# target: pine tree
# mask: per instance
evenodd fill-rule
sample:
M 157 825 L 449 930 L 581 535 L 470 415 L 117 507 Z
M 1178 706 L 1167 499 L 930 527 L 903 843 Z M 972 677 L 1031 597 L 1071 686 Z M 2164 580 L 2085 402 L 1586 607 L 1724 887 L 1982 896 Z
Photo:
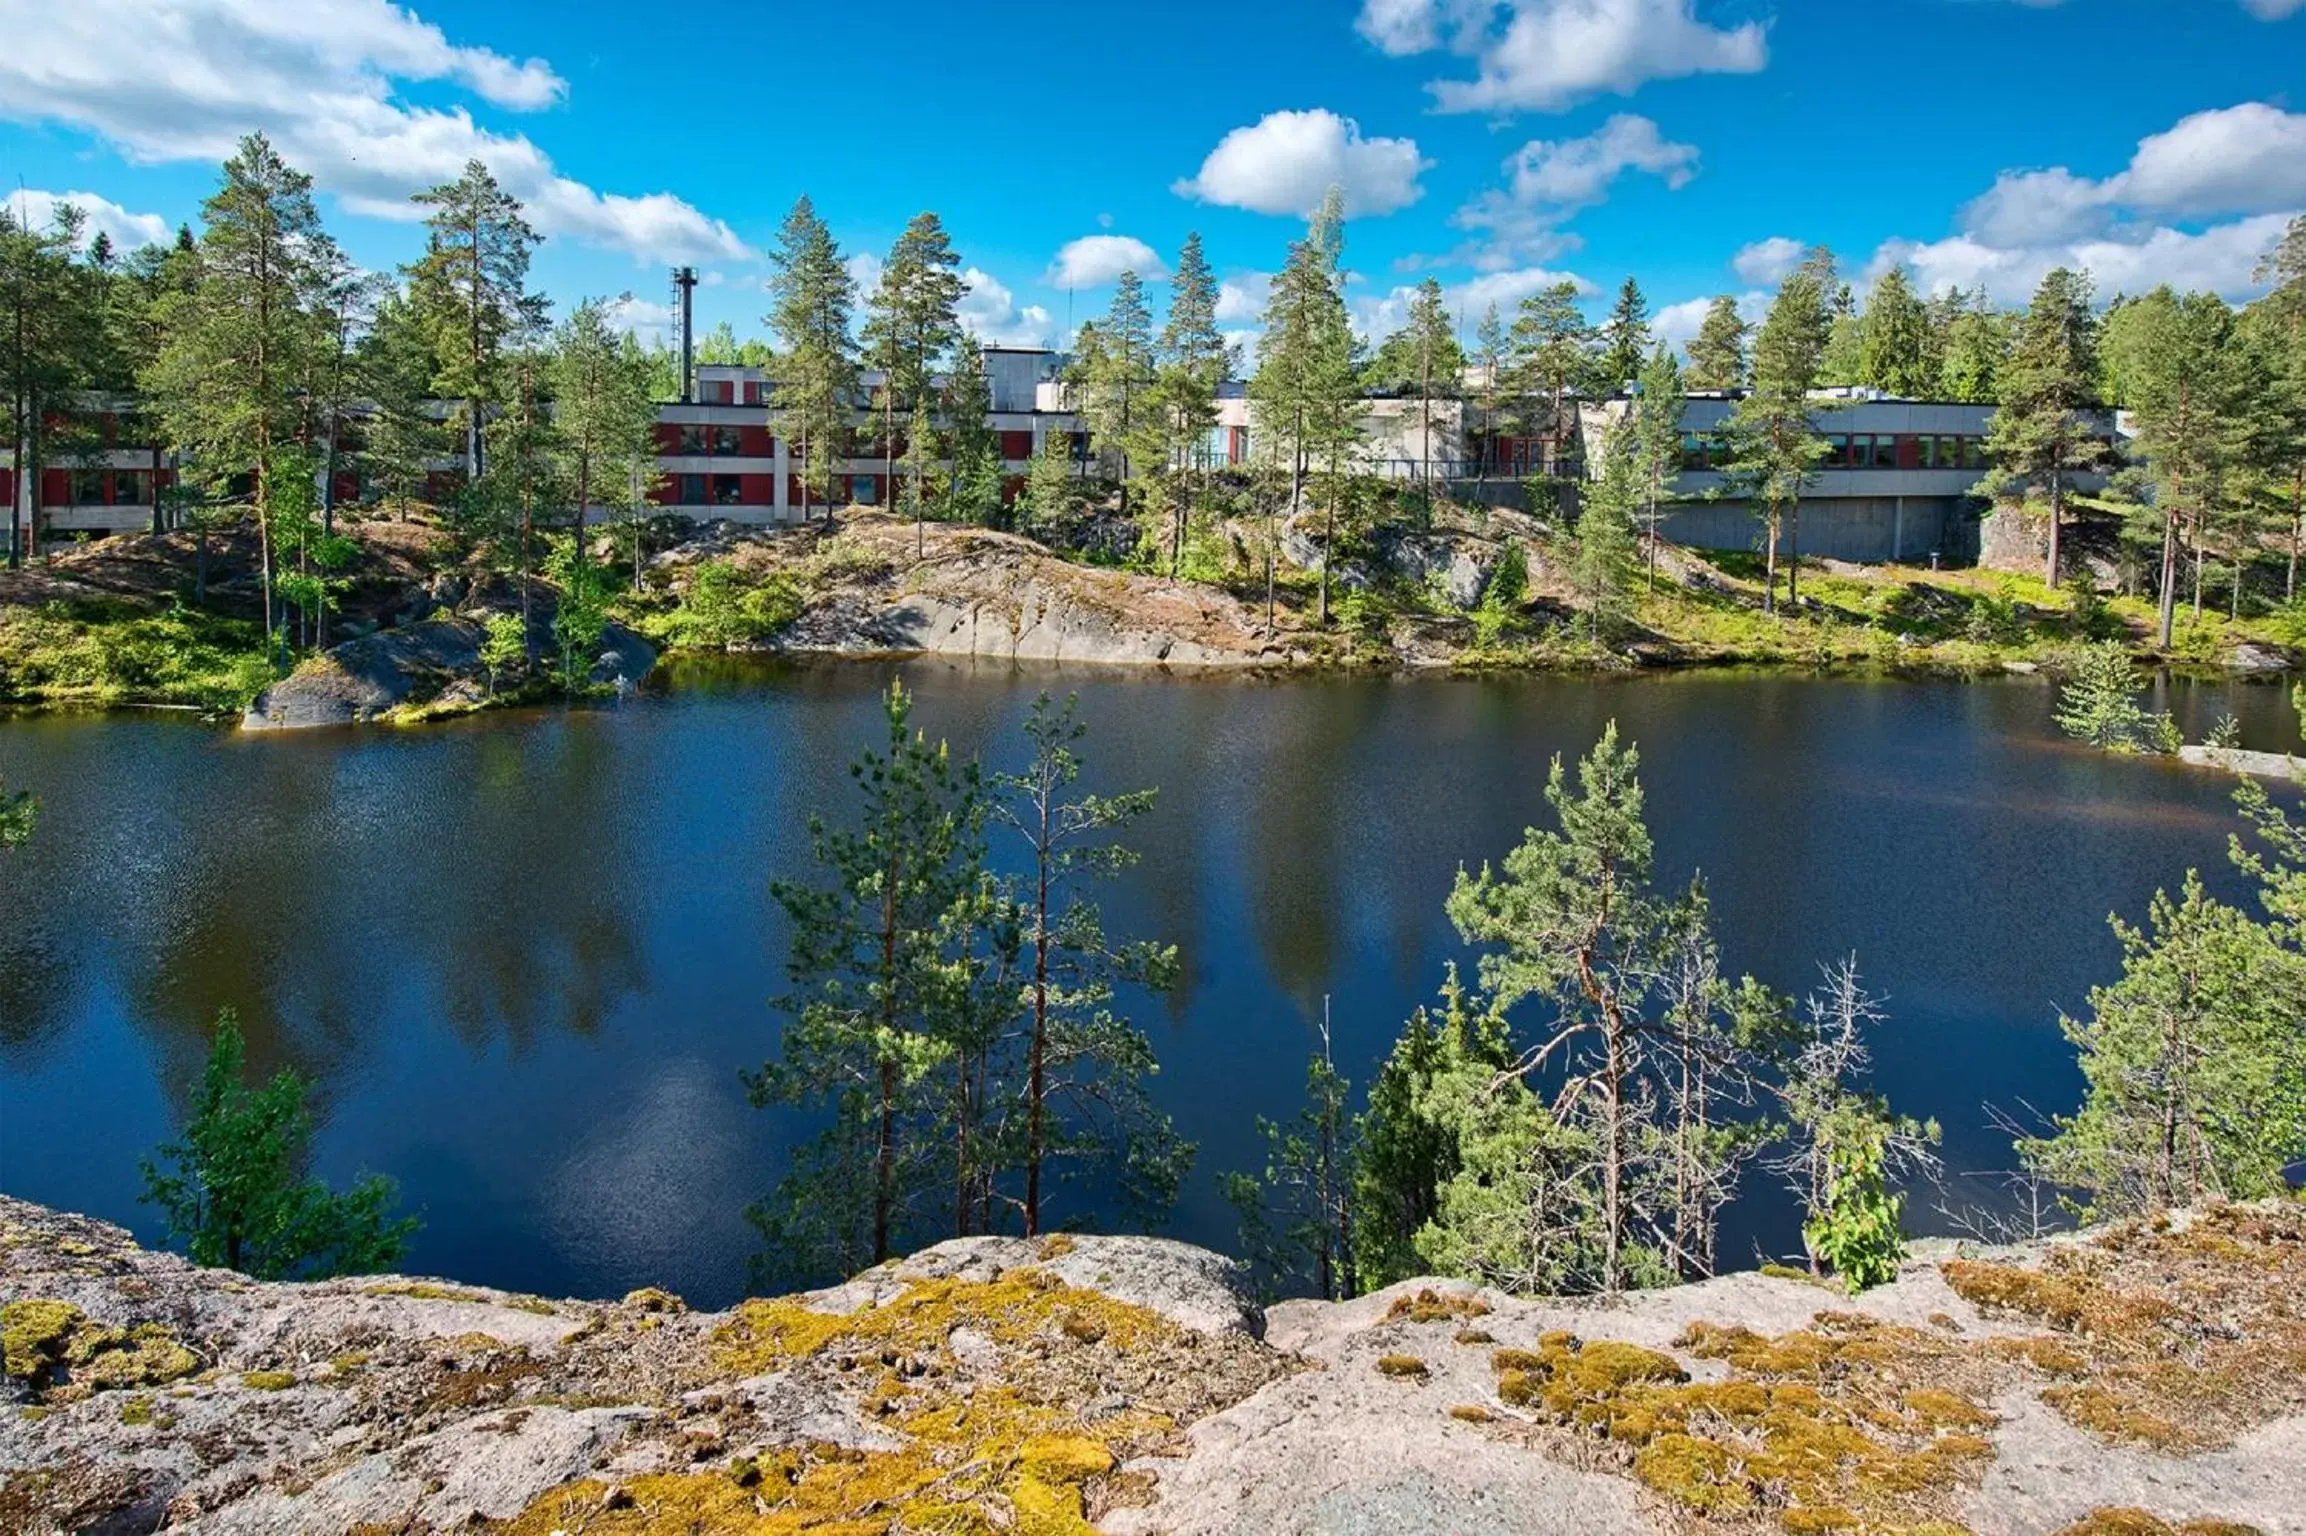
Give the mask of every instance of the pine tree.
M 1480 382 L 1475 395 L 1475 402 L 1483 431 L 1490 441 L 1489 446 L 1478 454 L 1477 475 L 1484 487 L 1491 463 L 1497 457 L 1495 441 L 1503 424 L 1504 372 L 1509 344 L 1507 332 L 1496 305 L 1491 303 L 1485 310 L 1476 332 L 1476 345 L 1472 361 Z
M 2233 315 L 2221 299 L 2209 294 L 2178 295 L 2164 285 L 2127 308 L 2122 329 L 2111 339 L 2120 352 L 2115 363 L 2133 414 L 2136 447 L 2150 468 L 2163 521 L 2159 603 L 2159 644 L 2167 651 L 2173 639 L 2181 544 L 2191 543 L 2195 571 L 2195 604 L 2200 612 L 2203 528 L 2216 506 L 2222 476 L 2233 449 Z
M 585 550 L 587 510 L 595 504 L 639 514 L 642 476 L 654 473 L 656 412 L 650 396 L 645 359 L 610 327 L 605 309 L 597 300 L 580 303 L 557 330 L 545 378 L 554 403 L 553 424 L 564 482 L 573 490 L 577 549 L 581 558 Z M 634 547 L 634 578 L 637 586 L 641 551 L 636 528 Z
M 310 1086 L 290 1068 L 253 1092 L 242 1082 L 245 1047 L 236 1017 L 227 1009 L 218 1018 L 212 1045 L 181 1141 L 165 1145 L 142 1164 L 143 1201 L 161 1207 L 170 1240 L 184 1242 L 192 1262 L 271 1280 L 379 1272 L 398 1261 L 418 1223 L 392 1216 L 393 1185 L 381 1176 L 365 1176 L 340 1195 L 307 1174 L 314 1126 L 308 1106 Z
M 1068 797 L 1083 768 L 1075 745 L 1087 734 L 1071 698 L 1060 708 L 1044 693 L 1037 697 L 1023 729 L 1033 752 L 1023 772 L 996 779 L 996 817 L 1018 835 L 1027 851 L 1024 872 L 1012 882 L 1010 899 L 1021 929 L 1025 1057 L 1021 1085 L 1023 1195 L 1020 1208 L 1026 1236 L 1042 1232 L 1047 1172 L 1078 1164 L 1113 1175 L 1125 1203 L 1140 1209 L 1166 1209 L 1193 1151 L 1144 1097 L 1143 1082 L 1158 1069 L 1146 1037 L 1112 1009 L 1121 985 L 1160 993 L 1175 983 L 1176 947 L 1147 941 L 1115 943 L 1105 932 L 1101 912 L 1085 887 L 1134 865 L 1136 854 L 1110 837 L 1151 811 L 1156 791 Z
M 868 356 L 882 372 L 882 450 L 885 482 L 893 489 L 895 477 L 895 412 L 901 400 L 909 410 L 908 442 L 920 441 L 930 429 L 934 374 L 961 338 L 956 308 L 965 290 L 957 255 L 936 213 L 915 214 L 890 250 L 875 292 L 868 300 L 863 337 Z M 911 492 L 916 528 L 916 555 L 925 553 L 925 493 L 916 474 Z
M 2291 220 L 2280 243 L 2257 265 L 2255 280 L 2272 285 L 2270 291 L 2245 312 L 2245 329 L 2252 346 L 2252 371 L 2259 383 L 2249 396 L 2246 455 L 2260 478 L 2262 496 L 2286 529 L 2288 549 L 2285 582 L 2285 600 L 2296 599 L 2302 540 L 2306 542 L 2306 215 Z
M 1454 398 L 1464 363 L 1438 281 L 1429 277 L 1419 286 L 1404 332 L 1406 353 L 1413 364 L 1420 414 L 1420 478 L 1429 488 L 1432 477 L 1432 408 L 1436 398 Z
M 1332 187 L 1315 213 L 1305 238 L 1292 246 L 1288 261 L 1272 285 L 1258 349 L 1258 369 L 1248 388 L 1262 443 L 1286 443 L 1290 516 L 1300 516 L 1307 473 L 1325 458 L 1329 464 L 1317 621 L 1325 625 L 1329 616 L 1329 555 L 1334 542 L 1339 501 L 1346 487 L 1342 461 L 1360 436 L 1360 392 L 1355 341 L 1343 297 L 1342 250 L 1343 193 Z M 1268 621 L 1273 611 L 1274 540 L 1267 539 Z
M 68 220 L 42 232 L 19 226 L 10 208 L 0 207 L 0 385 L 8 392 L 10 413 L 9 445 L 17 492 L 10 510 L 9 564 L 16 569 L 37 544 L 37 492 L 42 469 L 52 456 L 47 434 L 75 383 L 72 247 L 77 231 Z
M 222 186 L 203 205 L 204 228 L 195 282 L 168 313 L 167 338 L 144 381 L 172 443 L 187 457 L 189 471 L 214 495 L 245 475 L 256 525 L 268 648 L 277 630 L 273 530 L 276 458 L 295 443 L 302 408 L 297 389 L 318 330 L 311 322 L 317 275 L 311 255 L 322 234 L 308 177 L 285 164 L 262 135 L 249 135 L 223 169 Z
M 855 301 L 854 281 L 827 228 L 805 195 L 799 198 L 780 226 L 777 244 L 770 254 L 772 275 L 767 286 L 773 303 L 767 321 L 782 345 L 774 380 L 773 413 L 779 431 L 798 452 L 803 520 L 807 520 L 811 495 L 823 498 L 830 524 L 835 477 L 849 450 L 850 414 L 858 383 L 855 347 L 849 328 Z
M 2048 510 L 2049 530 L 2045 581 L 2054 587 L 2060 580 L 2060 539 L 2072 477 L 2097 467 L 2105 451 L 2089 412 L 2098 371 L 2089 278 L 2060 267 L 2045 275 L 2021 324 L 2016 347 L 2002 371 L 1999 407 L 1993 417 L 1985 448 L 1995 468 L 1983 487 L 1990 496 L 2042 494 Z
M 1255 1128 L 1266 1149 L 1265 1168 L 1256 1174 L 1234 1171 L 1222 1176 L 1223 1193 L 1239 1214 L 1241 1247 L 1260 1286 L 1270 1295 L 1311 1293 L 1327 1301 L 1347 1295 L 1356 1270 L 1351 1194 L 1352 1128 L 1347 1112 L 1351 1084 L 1336 1071 L 1326 999 L 1318 1027 L 1319 1049 L 1309 1058 L 1305 1108 L 1286 1126 L 1259 1117 Z
M 1734 295 L 1718 295 L 1709 307 L 1697 335 L 1689 346 L 1689 388 L 1712 391 L 1728 391 L 1744 388 L 1748 375 L 1747 354 L 1748 327 L 1739 313 Z
M 1156 398 L 1151 408 L 1159 414 L 1163 455 L 1174 481 L 1170 557 L 1171 577 L 1178 576 L 1191 526 L 1195 470 L 1205 481 L 1208 457 L 1202 445 L 1218 420 L 1217 400 L 1227 372 L 1228 349 L 1216 323 L 1217 281 L 1204 255 L 1199 234 L 1188 233 L 1172 278 L 1170 310 L 1157 345 Z
M 2074 739 L 2105 750 L 2127 753 L 2158 750 L 2171 729 L 2165 716 L 2148 714 L 2137 702 L 2138 677 L 2127 647 L 2119 640 L 2106 640 L 2081 648 L 2073 674 L 2060 687 L 2055 718 L 2061 730 Z
M 747 1211 L 778 1262 L 805 1273 L 850 1272 L 898 1252 L 931 1190 L 942 1185 L 932 1127 L 943 1105 L 931 1077 L 953 1055 L 952 1033 L 966 972 L 954 955 L 955 926 L 983 893 L 984 790 L 976 766 L 956 764 L 942 743 L 933 746 L 911 725 L 911 696 L 893 683 L 886 698 L 886 747 L 862 754 L 851 769 L 860 800 L 854 827 L 838 828 L 812 817 L 810 846 L 824 884 L 773 883 L 770 891 L 790 922 L 789 991 L 776 1004 L 788 1017 L 775 1058 L 744 1078 L 753 1104 L 827 1105 L 834 1121 L 770 1197 Z
M 1080 407 L 1095 445 L 1117 457 L 1121 516 L 1128 516 L 1131 472 L 1149 449 L 1158 456 L 1164 430 L 1162 414 L 1149 398 L 1155 381 L 1154 334 L 1139 275 L 1126 270 L 1119 274 L 1108 310 L 1080 350 L 1084 373 Z
M 1643 494 L 1647 577 L 1650 588 L 1655 589 L 1662 510 L 1676 498 L 1672 489 L 1682 467 L 1684 448 L 1682 421 L 1687 402 L 1682 371 L 1670 348 L 1660 343 L 1640 372 L 1629 426 L 1633 436 Z
M 416 194 L 411 201 L 426 210 L 427 244 L 425 255 L 407 270 L 411 296 L 432 339 L 437 367 L 434 388 L 460 401 L 468 479 L 477 481 L 485 472 L 485 427 L 488 414 L 505 403 L 510 383 L 506 366 L 508 347 L 544 328 L 547 302 L 526 288 L 530 259 L 542 237 L 526 222 L 520 202 L 500 186 L 484 162 L 469 160 L 459 178 Z
M 1590 347 L 1594 336 L 1578 306 L 1578 287 L 1565 279 L 1522 298 L 1509 334 L 1509 391 L 1530 403 L 1547 453 L 1542 473 L 1557 479 L 1567 475 L 1576 437 L 1571 396 L 1591 368 Z
M 1076 475 L 1069 434 L 1052 429 L 1046 432 L 1028 470 L 1023 509 L 1025 531 L 1045 543 L 1062 543 L 1071 524 L 1077 490 Z
M 1598 394 L 1610 395 L 1627 389 L 1634 381 L 1648 359 L 1653 340 L 1647 303 L 1636 280 L 1629 275 L 1623 282 L 1608 318 L 1601 325 L 1598 335 L 1600 353 L 1595 381 Z
M 1869 295 L 1859 327 L 1858 382 L 1902 398 L 1921 399 L 1933 393 L 1938 378 L 1930 365 L 1930 318 L 1902 266 L 1892 266 L 1878 279 Z
M 1801 493 L 1826 445 L 1814 430 L 1810 392 L 1817 384 L 1832 321 L 1827 300 L 1830 257 L 1815 258 L 1786 278 L 1755 340 L 1750 391 L 1738 401 L 1727 426 L 1730 448 L 1727 479 L 1761 509 L 1765 550 L 1764 613 L 1776 612 L 1775 578 L 1781 541 L 1793 544 Z M 1788 599 L 1798 596 L 1798 568 L 1789 562 Z
M 2126 953 L 2121 981 L 2092 991 L 2090 1017 L 2060 1021 L 2078 1051 L 2087 1089 L 2081 1109 L 2055 1121 L 2054 1133 L 2019 1144 L 2027 1167 L 2045 1179 L 2081 1191 L 2086 1220 L 2145 1215 L 2212 1199 L 2247 1200 L 2284 1192 L 2284 1165 L 2306 1151 L 2306 1040 L 2295 1027 L 2298 955 L 2279 947 L 2266 929 L 2208 896 L 2197 873 L 2190 870 L 2177 899 L 2157 891 L 2144 930 L 2111 920 Z

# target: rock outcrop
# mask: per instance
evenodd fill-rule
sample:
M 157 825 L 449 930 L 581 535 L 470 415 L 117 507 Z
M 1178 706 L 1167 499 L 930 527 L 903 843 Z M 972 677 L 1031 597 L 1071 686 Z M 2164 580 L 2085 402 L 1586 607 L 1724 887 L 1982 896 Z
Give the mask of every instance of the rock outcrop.
M 0 1408 L 0 1532 L 430 1532 L 1014 1532 L 1021 1536 L 1416 1536 L 1420 1533 L 1910 1532 L 1910 1536 L 2306 1532 L 2306 1205 L 2226 1206 L 2173 1222 L 1966 1256 L 1949 1249 L 1913 1259 L 1896 1282 L 1853 1299 L 1800 1274 L 1749 1274 L 1602 1303 L 1513 1299 L 1463 1283 L 1416 1281 L 1352 1302 L 1251 1306 L 1229 1260 L 1161 1239 L 1069 1237 L 951 1241 L 828 1290 L 700 1315 L 655 1290 L 608 1302 L 555 1300 L 402 1276 L 266 1284 L 141 1250 L 120 1229 L 0 1197 L 0 1322 L 7 1372 Z
M 256 697 L 242 719 L 243 730 L 287 730 L 351 724 L 372 720 L 404 706 L 431 703 L 477 703 L 484 697 L 483 628 L 470 618 L 447 614 L 348 640 L 310 660 Z M 604 630 L 590 674 L 594 683 L 636 682 L 654 666 L 657 654 L 647 641 L 620 625 L 611 624 Z M 549 655 L 554 642 L 548 620 L 541 618 L 531 625 L 530 645 L 534 654 Z

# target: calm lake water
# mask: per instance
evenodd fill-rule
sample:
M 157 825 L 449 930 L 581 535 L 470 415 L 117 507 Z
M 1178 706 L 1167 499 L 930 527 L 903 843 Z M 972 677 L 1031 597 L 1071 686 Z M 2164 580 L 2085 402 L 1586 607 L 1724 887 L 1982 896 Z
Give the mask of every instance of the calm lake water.
M 2108 910 L 2139 920 L 2152 890 L 2197 864 L 2229 896 L 2230 780 L 2063 744 L 2041 682 L 1913 683 L 1758 677 L 1213 680 L 922 663 L 691 666 L 617 710 L 509 714 L 438 728 L 248 738 L 169 714 L 0 720 L 0 780 L 43 798 L 38 838 L 0 864 L 0 1189 L 157 1232 L 137 1200 L 139 1156 L 174 1132 L 218 1007 L 237 1008 L 261 1068 L 292 1062 L 318 1083 L 322 1173 L 388 1172 L 424 1222 L 407 1268 L 546 1293 L 602 1295 L 658 1283 L 712 1306 L 738 1295 L 754 1240 L 740 1210 L 771 1183 L 798 1121 L 746 1105 L 737 1072 L 772 1051 L 786 935 L 768 881 L 807 875 L 806 816 L 845 810 L 848 760 L 879 733 L 877 694 L 894 671 L 918 692 L 920 723 L 997 768 L 1016 763 L 1019 722 L 1038 688 L 1079 693 L 1096 788 L 1162 787 L 1138 838 L 1146 856 L 1108 902 L 1112 929 L 1180 944 L 1188 975 L 1176 995 L 1137 1009 L 1165 1065 L 1157 1095 L 1202 1153 L 1171 1231 L 1222 1248 L 1233 1234 L 1214 1174 L 1257 1157 L 1253 1119 L 1293 1113 L 1325 993 L 1344 1070 L 1360 1084 L 1458 949 L 1441 909 L 1456 866 L 1502 855 L 1539 811 L 1548 757 L 1582 752 L 1610 717 L 1640 745 L 1661 881 L 1708 876 L 1727 968 L 1805 991 L 1822 961 L 1853 952 L 1893 1016 L 1879 1040 L 1879 1081 L 1904 1111 L 1941 1118 L 1954 1170 L 1999 1170 L 2011 1160 L 1982 1103 L 2068 1109 L 2080 1087 L 2056 1021 L 2118 968 Z M 2194 733 L 2232 706 L 2252 747 L 2297 740 L 2286 689 L 2172 684 L 2167 700 Z M 1735 1250 L 1799 1245 L 1788 1215 L 1766 1196 L 1741 1215 Z

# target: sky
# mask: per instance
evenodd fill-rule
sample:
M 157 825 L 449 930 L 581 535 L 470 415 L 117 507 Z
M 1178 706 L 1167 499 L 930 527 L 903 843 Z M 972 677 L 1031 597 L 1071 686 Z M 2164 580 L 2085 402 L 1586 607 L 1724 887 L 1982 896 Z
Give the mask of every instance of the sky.
M 2019 304 L 2050 265 L 2087 264 L 2103 298 L 2165 282 L 2247 298 L 2254 265 L 2306 198 L 2306 0 L 1101 0 L 1101 4 L 898 0 L 640 8 L 581 0 L 548 7 L 479 0 L 0 0 L 0 166 L 17 207 L 36 221 L 69 198 L 124 247 L 166 236 L 197 211 L 238 136 L 259 129 L 315 180 L 326 224 L 359 263 L 381 270 L 414 259 L 423 238 L 407 195 L 483 158 L 546 236 L 532 276 L 557 302 L 625 296 L 618 312 L 645 333 L 665 317 L 672 263 L 699 269 L 698 322 L 764 335 L 766 254 L 793 199 L 808 194 L 863 278 L 916 211 L 941 215 L 969 272 L 963 318 L 991 343 L 1054 344 L 1104 307 L 1120 269 L 1157 279 L 1196 229 L 1225 283 L 1220 322 L 1253 336 L 1265 282 L 1328 184 L 1345 190 L 1350 302 L 1373 336 L 1401 322 L 1411 284 L 1436 276 L 1469 335 L 1484 310 L 1568 277 L 1598 315 L 1625 276 L 1638 279 L 1666 335 L 1686 340 L 1710 295 L 1734 293 L 1753 309 L 1806 245 L 1829 244 L 1857 286 L 1899 261 L 1930 291 L 1958 284 Z

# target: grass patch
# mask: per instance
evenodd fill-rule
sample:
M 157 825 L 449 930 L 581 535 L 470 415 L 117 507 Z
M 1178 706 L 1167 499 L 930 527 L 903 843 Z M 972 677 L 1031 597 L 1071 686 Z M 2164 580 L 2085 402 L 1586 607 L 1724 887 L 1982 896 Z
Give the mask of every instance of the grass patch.
M 156 613 L 123 603 L 52 602 L 36 608 L 0 607 L 0 700 L 51 703 L 170 703 L 221 712 L 242 710 L 275 676 L 263 653 L 261 627 L 251 621 L 223 618 L 181 606 Z

